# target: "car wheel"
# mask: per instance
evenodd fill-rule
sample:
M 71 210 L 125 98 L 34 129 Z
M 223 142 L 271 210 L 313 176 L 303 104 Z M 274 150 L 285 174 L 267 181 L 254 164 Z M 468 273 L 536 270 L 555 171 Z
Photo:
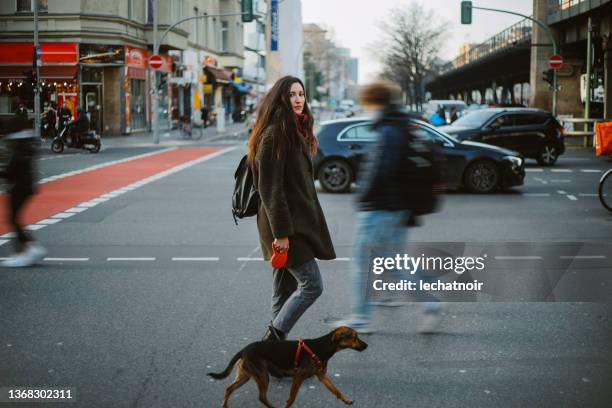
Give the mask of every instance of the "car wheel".
M 330 160 L 330 161 L 323 163 L 320 168 L 318 174 L 318 178 L 323 189 L 328 192 L 337 193 L 341 193 L 349 191 L 353 176 L 353 172 L 349 164 L 342 160 Z
M 549 166 L 554 165 L 558 158 L 558 153 L 557 149 L 555 145 L 549 143 L 544 146 L 538 155 L 537 159 L 538 165 Z
M 56 139 L 54 140 L 53 141 L 51 147 L 52 152 L 55 153 L 62 153 L 64 149 L 64 144 L 61 139 Z
M 492 191 L 497 187 L 499 180 L 499 171 L 495 163 L 487 160 L 483 160 L 471 164 L 466 171 L 464 178 L 465 187 L 472 193 L 488 193 Z

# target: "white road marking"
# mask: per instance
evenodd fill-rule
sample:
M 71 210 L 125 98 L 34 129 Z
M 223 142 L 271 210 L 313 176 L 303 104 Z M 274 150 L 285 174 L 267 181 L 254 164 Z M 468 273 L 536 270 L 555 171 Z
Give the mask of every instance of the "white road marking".
M 47 257 L 49 258 L 44 258 L 44 261 L 55 262 L 86 262 L 90 260 L 90 258 L 55 258 Z
M 0 237 L 1 238 L 6 238 L 11 239 L 16 237 L 14 236 L 16 236 L 14 232 L 10 232 L 5 234 L 1 236 Z
M 84 202 L 79 204 L 78 207 L 85 208 L 90 208 L 95 206 L 99 204 L 98 202 L 94 202 L 90 201 L 88 202 Z
M 570 173 L 574 171 L 570 169 L 569 169 L 551 169 L 550 171 L 554 173 Z
M 350 261 L 351 259 L 352 258 L 344 257 L 339 257 L 333 260 L 336 261 Z
M 582 193 L 578 194 L 579 196 L 586 197 L 596 197 L 600 196 L 598 194 L 590 193 Z
M 59 222 L 63 220 L 60 218 L 47 218 L 49 219 L 44 219 L 37 222 L 36 224 L 47 225 L 51 225 Z
M 526 168 L 525 171 L 528 172 L 541 172 L 545 171 L 543 169 L 535 168 Z
M 79 213 L 84 211 L 88 209 L 85 207 L 74 207 L 66 210 L 64 210 L 64 212 L 71 213 Z
M 500 260 L 538 260 L 543 258 L 540 256 L 496 256 L 493 258 Z
M 594 169 L 582 169 L 579 171 L 586 173 L 598 173 L 602 172 L 602 170 Z
M 63 213 L 59 213 L 52 216 L 51 218 L 54 218 L 65 219 L 73 216 L 77 214 L 76 213 L 72 213 L 62 212 Z
M 0 246 L 5 244 L 10 241 L 8 240 L 0 240 Z
M 107 261 L 154 261 L 157 259 L 154 257 L 111 257 L 107 258 Z
M 557 193 L 563 195 L 567 194 L 566 192 L 562 190 L 558 190 Z
M 546 197 L 550 196 L 550 193 L 525 193 L 524 196 L 541 197 Z
M 221 259 L 218 257 L 174 257 L 173 256 L 172 261 L 195 261 L 193 262 L 202 261 L 218 261 Z
M 567 198 L 570 200 L 575 201 L 579 199 L 575 196 L 573 195 L 567 195 Z
M 604 255 L 580 255 L 576 256 L 560 256 L 560 259 L 606 259 L 606 256 Z
M 261 261 L 265 260 L 263 258 L 259 258 L 253 257 L 254 258 L 248 257 L 239 257 L 238 256 L 237 261 Z
M 564 179 L 554 179 L 550 180 L 551 182 L 560 183 L 570 183 L 571 181 L 572 180 Z
M 46 225 L 42 225 L 32 224 L 33 225 L 28 225 L 24 228 L 27 230 L 29 230 L 34 231 L 39 230 L 45 227 L 46 227 Z

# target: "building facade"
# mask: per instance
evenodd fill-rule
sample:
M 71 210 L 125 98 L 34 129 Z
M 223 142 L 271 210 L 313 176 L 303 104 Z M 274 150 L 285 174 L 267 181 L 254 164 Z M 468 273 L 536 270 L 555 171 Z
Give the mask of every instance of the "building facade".
M 0 2 L 0 41 L 3 48 L 11 51 L 0 54 L 0 120 L 12 114 L 21 100 L 31 110 L 33 106 L 32 90 L 25 83 L 24 70 L 31 69 L 33 49 L 33 24 L 32 1 L 39 1 L 39 34 L 42 64 L 40 71 L 43 106 L 55 101 L 60 105 L 65 102 L 74 113 L 78 105 L 88 111 L 93 127 L 106 134 L 127 134 L 147 130 L 151 123 L 151 94 L 158 91 L 160 123 L 169 125 L 186 115 L 200 121 L 199 108 L 206 103 L 214 110 L 231 113 L 235 103 L 236 79 L 240 79 L 243 57 L 242 24 L 239 16 L 212 16 L 240 12 L 240 0 L 8 0 Z M 173 23 L 187 17 L 210 15 L 211 17 L 184 22 L 171 30 L 160 45 L 160 52 L 164 62 L 155 84 L 147 61 L 152 52 L 154 4 L 157 4 L 158 36 Z M 207 68 L 213 75 L 206 75 Z

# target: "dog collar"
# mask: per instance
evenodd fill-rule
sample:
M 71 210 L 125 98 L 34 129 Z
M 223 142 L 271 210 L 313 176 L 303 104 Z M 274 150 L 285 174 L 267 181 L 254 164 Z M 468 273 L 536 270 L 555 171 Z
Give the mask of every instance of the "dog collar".
M 303 340 L 303 338 L 300 338 L 298 344 L 296 352 L 294 364 L 294 369 L 298 367 L 302 351 L 303 350 L 309 354 L 311 358 L 312 358 L 319 367 L 322 367 L 323 365 L 321 361 L 318 357 L 312 350 Z

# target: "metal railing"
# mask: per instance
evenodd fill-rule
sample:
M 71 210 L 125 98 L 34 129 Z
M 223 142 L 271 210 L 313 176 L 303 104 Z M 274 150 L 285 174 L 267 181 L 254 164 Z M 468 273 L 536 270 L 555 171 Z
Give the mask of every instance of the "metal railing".
M 473 47 L 458 55 L 452 63 L 442 69 L 441 73 L 445 73 L 500 51 L 514 46 L 519 43 L 530 41 L 532 30 L 532 22 L 528 19 L 523 19 L 491 37 L 484 42 Z
M 590 147 L 594 146 L 594 124 L 600 122 L 604 122 L 604 119 L 600 119 L 570 118 L 557 117 L 557 118 L 564 128 L 564 137 L 577 138 L 582 137 L 583 141 L 582 145 L 585 147 Z M 580 128 L 584 130 L 576 130 L 576 128 Z

